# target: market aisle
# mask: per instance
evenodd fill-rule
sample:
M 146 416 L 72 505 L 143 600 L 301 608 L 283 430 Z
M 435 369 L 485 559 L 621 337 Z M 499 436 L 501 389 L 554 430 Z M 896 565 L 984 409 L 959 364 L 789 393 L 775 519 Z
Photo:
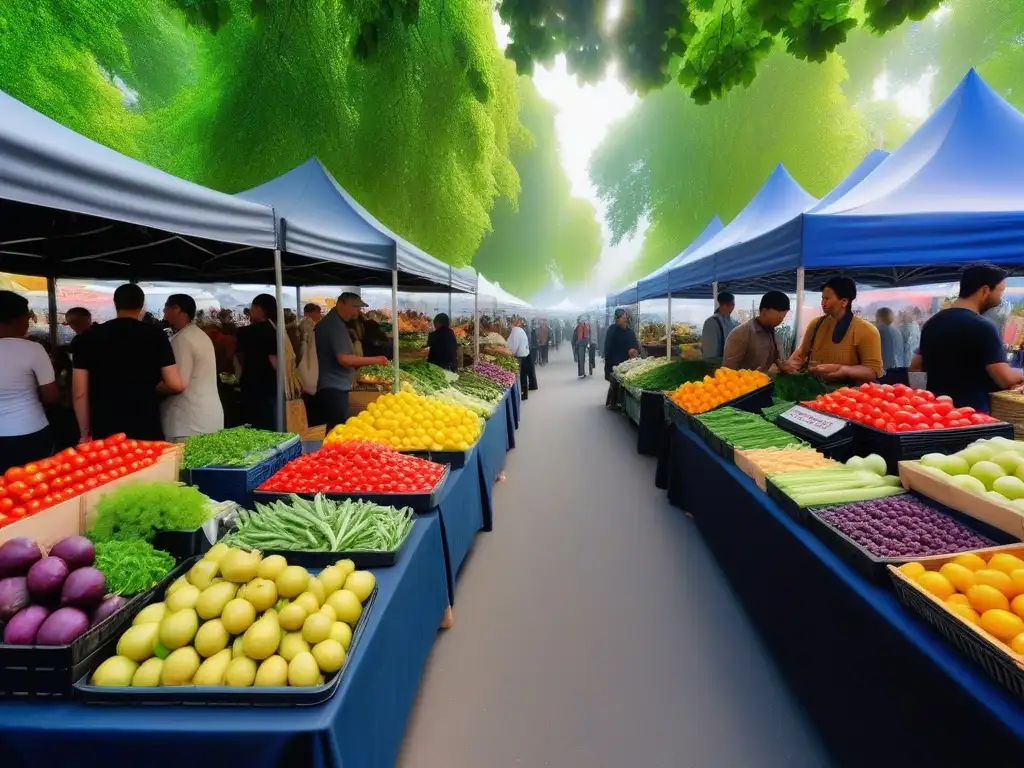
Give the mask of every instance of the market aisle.
M 403 768 L 628 768 L 805 768 L 830 765 L 823 748 L 769 660 L 691 521 L 668 504 L 653 484 L 654 461 L 635 454 L 635 430 L 620 417 L 603 410 L 606 385 L 600 377 L 577 381 L 570 352 L 564 347 L 539 374 L 541 389 L 524 404 L 524 419 L 506 469 L 508 480 L 496 487 L 494 533 L 478 535 L 457 587 L 454 629 L 439 634 L 410 723 L 399 765 Z

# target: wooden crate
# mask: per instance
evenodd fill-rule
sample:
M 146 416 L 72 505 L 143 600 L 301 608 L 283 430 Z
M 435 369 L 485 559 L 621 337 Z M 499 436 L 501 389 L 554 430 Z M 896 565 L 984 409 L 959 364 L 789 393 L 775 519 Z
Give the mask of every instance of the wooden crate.
M 179 480 L 179 469 L 181 461 L 181 451 L 171 450 L 164 453 L 154 464 L 122 477 L 116 479 L 102 486 L 87 492 L 81 496 L 81 531 L 87 531 L 93 520 L 95 507 L 101 497 L 122 485 L 141 482 L 175 482 Z
M 378 391 L 354 390 L 349 393 L 349 418 L 356 416 L 367 408 L 366 407 L 384 394 Z
M 736 450 L 734 453 L 734 460 L 735 466 L 752 479 L 762 491 L 766 491 L 766 476 L 759 466 L 746 456 L 742 450 Z
M 960 488 L 924 470 L 918 461 L 900 461 L 899 466 L 899 477 L 904 487 L 918 492 L 950 508 L 995 527 L 1019 539 L 1024 541 L 1024 512 L 1011 506 L 1000 504 Z
M 64 538 L 82 533 L 81 522 L 81 508 L 82 496 L 77 496 L 0 529 L 0 544 L 17 537 L 25 537 L 35 540 L 40 546 L 45 551 Z

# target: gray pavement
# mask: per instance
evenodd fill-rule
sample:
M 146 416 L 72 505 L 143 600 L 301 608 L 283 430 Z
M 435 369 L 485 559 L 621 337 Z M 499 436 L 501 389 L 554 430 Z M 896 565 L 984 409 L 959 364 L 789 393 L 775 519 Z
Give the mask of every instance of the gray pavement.
M 816 768 L 831 764 L 818 736 L 784 684 L 691 520 L 670 506 L 653 483 L 654 461 L 635 454 L 635 430 L 621 417 L 603 409 L 606 386 L 601 377 L 576 380 L 571 354 L 564 345 L 539 372 L 540 388 L 525 405 L 516 448 L 509 456 L 506 482 L 496 485 L 494 532 L 479 534 L 458 581 L 454 628 L 439 633 L 409 725 L 399 766 L 406 768 Z

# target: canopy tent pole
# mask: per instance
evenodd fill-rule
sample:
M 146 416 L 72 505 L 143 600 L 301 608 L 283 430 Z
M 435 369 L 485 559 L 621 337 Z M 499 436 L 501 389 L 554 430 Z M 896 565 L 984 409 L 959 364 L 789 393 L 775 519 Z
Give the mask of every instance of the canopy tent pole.
M 479 302 L 478 286 L 474 293 L 474 364 L 480 363 L 480 325 Z
M 712 291 L 713 309 L 713 313 L 717 311 L 718 303 L 717 299 L 718 293 L 718 280 L 712 282 Z
M 52 277 L 46 277 L 48 300 L 48 315 L 49 337 L 51 346 L 51 350 L 56 351 L 59 340 L 57 314 L 56 279 Z
M 451 266 L 449 266 L 449 280 L 448 303 L 448 309 L 447 313 L 449 318 L 449 322 L 453 320 L 452 313 L 452 282 L 453 270 Z
M 301 287 L 296 286 L 296 315 L 297 321 L 301 321 L 304 314 L 302 308 Z
M 796 307 L 794 315 L 794 350 L 799 348 L 802 330 L 801 322 L 804 299 L 805 283 L 805 271 L 803 267 L 798 267 L 796 273 Z
M 276 410 L 276 423 L 277 431 L 285 432 L 285 409 L 286 375 L 287 362 L 285 351 L 285 327 L 282 282 L 282 262 L 280 249 L 274 249 L 275 296 L 277 304 L 276 335 L 277 365 L 276 369 L 277 387 Z
M 671 360 L 672 354 L 672 296 L 670 290 L 667 297 L 667 319 L 666 328 L 667 332 L 666 345 L 666 355 L 668 360 Z
M 398 268 L 392 270 L 392 335 L 393 339 L 392 343 L 393 359 L 393 392 L 398 393 L 400 388 L 399 379 L 400 362 L 399 341 L 398 318 Z

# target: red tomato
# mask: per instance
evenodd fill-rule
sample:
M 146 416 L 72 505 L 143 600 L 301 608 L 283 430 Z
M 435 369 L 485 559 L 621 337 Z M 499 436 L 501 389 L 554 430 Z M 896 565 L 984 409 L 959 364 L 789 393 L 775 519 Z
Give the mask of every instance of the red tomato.
M 42 503 L 38 500 L 28 501 L 23 507 L 29 516 L 38 512 L 42 509 Z
M 76 454 L 77 455 L 73 456 L 70 463 L 74 468 L 79 469 L 86 467 L 90 463 L 84 456 Z
M 891 422 L 887 424 L 885 428 L 886 432 L 894 433 L 897 432 L 897 425 Z
M 964 417 L 969 417 L 977 412 L 973 407 L 967 406 L 958 409 Z
M 25 480 L 26 474 L 24 468 L 20 467 L 10 467 L 4 474 L 4 479 L 9 483 L 21 481 Z
M 116 445 L 125 441 L 126 439 L 126 434 L 122 432 L 123 433 L 117 433 L 109 437 L 104 440 L 104 444 L 107 446 Z
M 6 513 L 13 509 L 16 503 L 10 497 L 4 497 L 0 499 L 0 513 Z
M 26 516 L 26 510 L 23 506 L 18 506 L 11 509 L 8 514 L 8 518 L 15 520 L 23 518 Z
M 24 493 L 25 493 L 29 486 L 24 482 L 20 480 L 16 480 L 7 486 L 7 491 L 10 496 L 15 497 L 19 496 Z
M 73 487 L 73 491 L 75 495 L 79 495 L 85 493 L 88 489 L 84 482 L 77 482 Z
M 89 477 L 84 484 L 86 490 L 91 490 L 97 487 L 99 483 L 96 477 Z
M 957 421 L 964 417 L 960 410 L 955 409 L 950 411 L 946 414 L 945 418 L 951 421 Z
M 896 425 L 897 431 L 901 432 L 910 431 L 912 427 L 911 423 L 905 421 L 899 423 Z

